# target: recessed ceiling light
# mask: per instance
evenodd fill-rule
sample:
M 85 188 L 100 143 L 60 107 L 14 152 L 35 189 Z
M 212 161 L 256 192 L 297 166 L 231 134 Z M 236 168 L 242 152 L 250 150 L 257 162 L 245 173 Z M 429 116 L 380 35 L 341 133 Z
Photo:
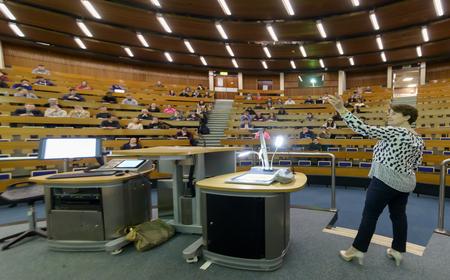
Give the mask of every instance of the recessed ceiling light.
M 299 78 L 300 82 L 303 82 L 303 80 L 301 76 L 302 75 L 298 75 L 298 80 Z
M 236 60 L 235 60 L 233 57 L 232 62 L 235 68 L 239 68 L 239 66 Z
M 406 78 L 402 79 L 402 81 L 407 82 L 411 81 L 415 78 L 411 77 L 404 77 Z
M 224 13 L 229 16 L 230 14 L 231 16 L 231 12 L 225 0 L 218 0 L 219 4 L 221 7 Z
M 195 53 L 195 52 L 192 46 L 188 40 L 184 40 L 184 43 L 186 47 L 190 53 Z
M 426 26 L 423 26 L 421 29 L 421 30 L 423 41 L 428 42 L 430 40 L 429 37 L 428 31 Z
M 82 21 L 77 19 L 76 22 L 79 27 L 85 35 L 89 37 L 93 37 L 92 33 L 90 31 L 86 25 Z
M 271 54 L 267 46 L 264 46 L 263 49 L 264 52 L 268 58 L 271 58 Z
M 422 57 L 422 51 L 421 46 L 417 46 L 416 48 L 416 52 L 418 57 Z
M 134 55 L 129 47 L 123 47 L 123 48 L 129 57 L 134 57 Z
M 284 6 L 288 14 L 292 16 L 293 15 L 295 14 L 291 4 L 289 0 L 282 0 Z
M 292 68 L 292 69 L 296 69 L 296 65 L 294 60 L 290 60 L 290 64 Z
M 87 49 L 83 41 L 78 37 L 74 37 L 74 40 L 81 49 Z
M 21 30 L 16 24 L 16 23 L 9 22 L 11 23 L 8 24 L 11 30 L 13 30 L 13 31 L 17 36 L 21 37 L 25 37 L 25 35 Z
M 261 61 L 262 65 L 263 65 L 264 69 L 268 69 L 268 67 L 266 61 Z
M 202 56 L 200 56 L 200 59 L 203 65 L 206 66 L 208 65 L 206 59 Z
M 144 47 L 149 47 L 149 45 L 144 36 L 139 32 L 136 33 L 138 39 Z
M 169 62 L 173 62 L 173 60 L 169 52 L 164 52 L 164 54 L 166 58 Z
M 352 57 L 347 58 L 349 59 L 349 62 L 351 66 L 354 66 L 355 62 L 354 64 L 354 58 Z
M 442 4 L 441 0 L 433 0 L 435 9 L 437 16 L 442 16 L 444 13 Z
M 322 68 L 326 68 L 325 67 L 323 60 L 324 59 L 319 59 L 319 63 Z
M 383 50 L 384 46 L 383 45 L 382 39 L 380 35 L 377 35 L 376 38 L 376 42 L 378 46 L 379 50 Z
M 386 56 L 384 52 L 381 52 L 380 56 L 381 56 L 382 61 L 385 62 L 387 61 Z
M 161 8 L 162 7 L 159 1 L 157 0 L 150 0 L 151 3 L 158 8 Z
M 336 41 L 336 46 L 338 51 L 340 55 L 343 55 L 344 53 L 341 43 L 338 41 L 337 43 Z
M 228 44 L 226 44 L 225 47 L 230 56 L 234 57 L 235 56 L 233 51 L 230 45 Z
M 316 21 L 316 26 L 322 38 L 326 38 L 327 36 L 327 35 L 321 20 L 317 20 L 319 21 Z
M 0 3 L 0 8 L 1 12 L 5 15 L 4 16 L 11 20 L 16 20 L 16 18 L 8 8 L 6 5 L 2 0 Z
M 215 23 L 216 28 L 220 34 L 223 39 L 228 40 L 228 37 L 222 25 L 218 22 Z
M 90 1 L 86 0 L 81 0 L 81 2 L 83 5 L 89 12 L 94 18 L 101 19 L 101 17 L 100 15 Z
M 355 7 L 360 5 L 360 4 L 359 0 L 351 0 L 351 1 L 353 5 L 354 7 L 355 5 Z
M 267 26 L 266 24 L 266 29 L 267 29 L 273 41 L 278 41 L 278 38 L 272 26 L 273 25 L 268 24 Z
M 370 19 L 371 22 L 374 29 L 374 30 L 378 30 L 380 29 L 378 21 L 376 16 L 375 11 L 370 11 L 369 15 Z
M 299 49 L 303 57 L 307 57 L 307 54 L 305 49 L 303 45 L 301 45 L 300 44 Z
M 159 21 L 160 24 L 167 33 L 172 33 L 172 31 L 170 27 L 165 19 L 162 14 L 157 14 L 156 16 L 158 21 Z

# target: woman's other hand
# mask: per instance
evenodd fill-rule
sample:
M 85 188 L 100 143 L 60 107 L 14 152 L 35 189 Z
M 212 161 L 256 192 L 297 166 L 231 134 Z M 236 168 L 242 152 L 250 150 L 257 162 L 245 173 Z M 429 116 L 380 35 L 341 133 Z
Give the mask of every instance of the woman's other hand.
M 342 115 L 343 114 L 347 111 L 344 105 L 344 103 L 341 97 L 336 93 L 335 95 L 328 95 L 327 101 L 333 106 L 338 113 Z

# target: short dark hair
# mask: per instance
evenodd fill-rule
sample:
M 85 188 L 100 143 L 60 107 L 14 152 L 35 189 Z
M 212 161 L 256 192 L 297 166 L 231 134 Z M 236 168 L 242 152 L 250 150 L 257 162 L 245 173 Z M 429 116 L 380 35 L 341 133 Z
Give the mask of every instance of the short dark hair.
M 418 110 L 414 107 L 410 105 L 403 104 L 399 104 L 397 105 L 391 105 L 391 109 L 395 112 L 397 113 L 401 113 L 404 116 L 408 116 L 410 117 L 408 120 L 409 124 L 411 124 L 415 122 L 417 120 L 418 116 Z

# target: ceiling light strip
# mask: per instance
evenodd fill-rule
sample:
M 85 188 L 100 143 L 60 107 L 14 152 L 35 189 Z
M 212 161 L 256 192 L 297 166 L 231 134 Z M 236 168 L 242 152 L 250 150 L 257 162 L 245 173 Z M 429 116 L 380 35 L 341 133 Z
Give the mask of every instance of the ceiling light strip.
M 9 22 L 11 23 L 8 24 L 10 28 L 17 36 L 21 37 L 25 37 L 25 35 L 17 25 L 16 23 Z
M 0 8 L 1 12 L 5 15 L 4 16 L 11 20 L 16 20 L 16 18 L 9 9 L 3 1 L 1 2 L 0 3 Z
M 184 43 L 186 47 L 190 53 L 195 53 L 195 51 L 192 46 L 188 40 L 184 40 Z
M 422 57 L 422 51 L 421 46 L 417 46 L 416 48 L 416 52 L 418 57 Z
M 270 35 L 273 41 L 278 41 L 278 38 L 272 25 L 268 24 L 267 26 L 266 24 L 266 28 Z
M 323 59 L 319 59 L 319 63 L 322 68 L 325 68 L 325 63 L 324 65 Z
M 76 22 L 79 27 L 85 35 L 89 37 L 93 37 L 93 35 L 85 24 L 80 20 L 76 20 Z
M 215 24 L 216 28 L 223 39 L 228 40 L 228 37 L 223 27 L 220 23 L 216 22 Z
M 322 38 L 326 38 L 327 36 L 327 35 L 322 22 L 323 21 L 319 20 L 317 21 L 316 22 L 316 26 Z
M 221 7 L 224 13 L 229 16 L 231 15 L 231 12 L 225 0 L 218 0 L 219 4 Z
M 266 61 L 261 61 L 262 65 L 263 65 L 264 69 L 268 69 L 268 65 L 267 65 Z
M 208 65 L 206 59 L 202 56 L 200 56 L 200 60 L 204 66 L 207 66 Z
M 136 35 L 138 39 L 144 47 L 149 47 L 149 45 L 145 38 L 141 33 L 137 32 Z
M 426 26 L 423 26 L 421 29 L 422 37 L 424 42 L 428 42 L 430 40 L 428 31 Z
M 383 62 L 386 62 L 387 60 L 385 53 L 386 52 L 381 52 L 381 54 L 380 55 Z
M 81 0 L 81 2 L 83 5 L 93 17 L 98 19 L 102 19 L 102 18 L 98 12 L 95 8 L 90 1 L 86 0 Z
M 171 56 L 169 52 L 164 52 L 164 55 L 169 62 L 173 62 L 173 58 Z
M 375 30 L 379 30 L 380 28 L 375 11 L 371 10 L 369 14 L 370 20 L 374 29 Z
M 307 54 L 305 49 L 303 45 L 301 45 L 300 44 L 299 49 L 303 57 L 307 57 Z
M 129 57 L 134 57 L 134 55 L 130 48 L 128 47 L 123 47 L 124 51 L 126 52 Z
M 353 57 L 349 57 L 348 59 L 351 66 L 354 66 L 355 62 L 354 64 L 354 58 Z
M 159 1 L 157 0 L 150 0 L 151 3 L 158 8 L 162 8 L 162 7 Z
M 343 55 L 344 53 L 341 43 L 338 41 L 337 43 L 336 41 L 336 46 L 338 51 L 340 55 Z
M 78 37 L 74 37 L 74 40 L 81 49 L 87 49 L 83 41 Z
M 239 66 L 236 60 L 235 60 L 233 57 L 232 62 L 235 68 L 239 68 Z
M 282 0 L 282 2 L 288 14 L 291 16 L 295 15 L 295 13 L 291 4 L 289 0 Z
M 167 33 L 172 33 L 172 31 L 170 27 L 165 19 L 162 14 L 157 14 L 156 16 L 158 21 L 163 28 Z
M 360 5 L 360 4 L 359 0 L 351 0 L 352 4 L 352 5 L 356 7 Z
M 379 35 L 377 35 L 376 38 L 376 42 L 379 49 L 379 50 L 383 50 L 384 48 L 381 36 Z
M 233 57 L 235 56 L 233 51 L 230 45 L 228 44 L 226 44 L 225 47 L 230 56 Z
M 270 58 L 272 57 L 270 52 L 267 46 L 264 46 L 263 49 L 264 52 L 267 57 Z
M 290 60 L 290 64 L 292 69 L 296 69 L 296 65 L 294 60 Z
M 438 16 L 442 16 L 444 13 L 443 6 L 441 0 L 433 0 L 434 5 L 437 17 Z

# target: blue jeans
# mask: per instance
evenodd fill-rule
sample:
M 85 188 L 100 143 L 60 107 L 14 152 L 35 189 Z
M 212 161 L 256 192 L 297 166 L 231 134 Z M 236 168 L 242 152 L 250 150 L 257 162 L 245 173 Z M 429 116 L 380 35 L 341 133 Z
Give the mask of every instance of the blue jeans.
M 409 193 L 400 192 L 390 187 L 377 178 L 373 177 L 367 191 L 365 204 L 361 222 L 358 231 L 358 233 L 353 243 L 353 247 L 362 252 L 366 252 L 367 250 L 376 227 L 377 221 L 384 208 L 388 205 L 393 228 L 393 239 L 391 247 L 398 252 L 405 252 L 406 248 L 407 232 L 407 225 L 406 206 L 408 199 Z

